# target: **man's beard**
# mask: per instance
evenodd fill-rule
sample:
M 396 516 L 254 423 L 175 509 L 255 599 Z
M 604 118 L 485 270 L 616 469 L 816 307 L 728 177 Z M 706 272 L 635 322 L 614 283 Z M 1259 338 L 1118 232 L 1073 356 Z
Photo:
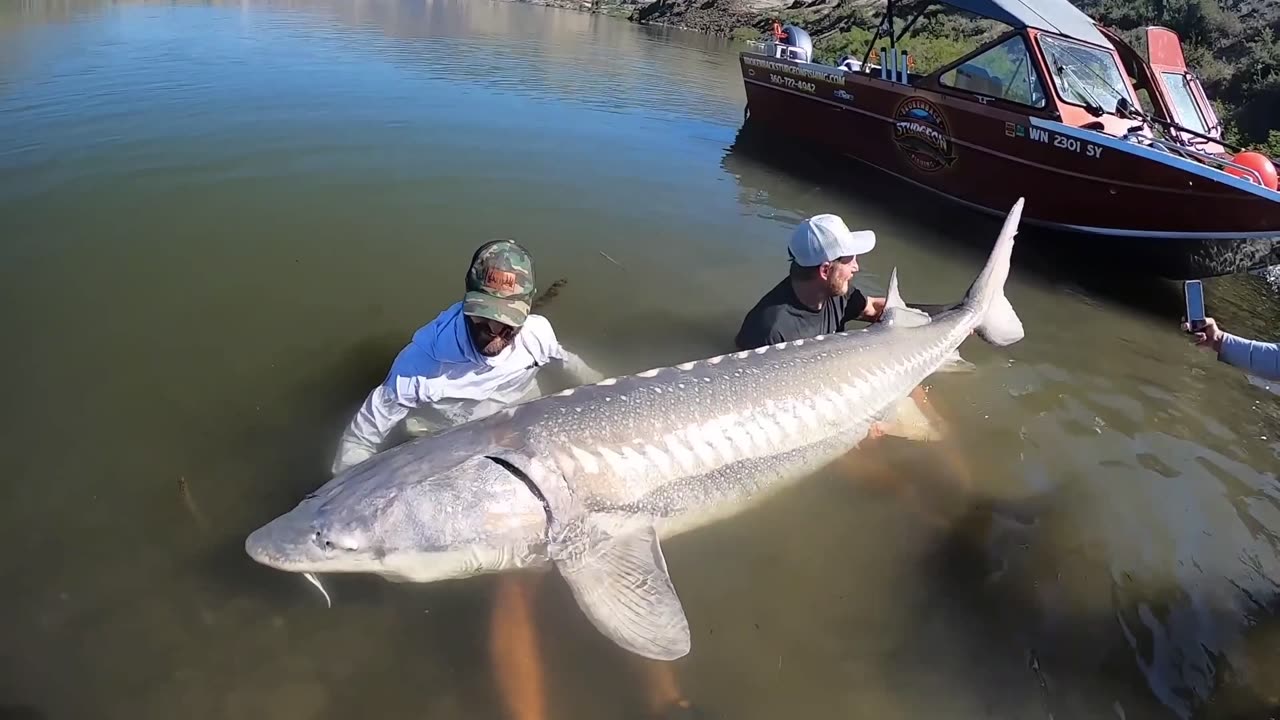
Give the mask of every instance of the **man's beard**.
M 488 344 L 481 348 L 477 348 L 479 353 L 489 357 L 493 357 L 501 353 L 506 347 L 508 343 L 504 340 L 499 338 L 493 338 Z
M 472 344 L 481 355 L 488 357 L 494 357 L 501 353 L 506 347 L 509 341 L 501 338 L 490 336 L 486 333 L 481 332 L 475 324 L 468 322 L 468 331 Z M 488 337 L 488 342 L 482 346 L 481 341 L 483 337 Z

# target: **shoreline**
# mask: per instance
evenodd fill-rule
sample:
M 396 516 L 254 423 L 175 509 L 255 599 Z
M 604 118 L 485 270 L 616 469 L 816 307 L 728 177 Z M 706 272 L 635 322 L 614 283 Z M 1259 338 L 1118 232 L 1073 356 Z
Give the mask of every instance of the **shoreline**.
M 714 0 L 710 8 L 695 0 L 650 0 L 646 2 L 619 2 L 615 0 L 503 0 L 575 11 L 586 14 L 620 18 L 638 25 L 667 28 L 733 40 L 737 31 L 749 29 L 763 32 L 772 17 L 785 11 L 789 14 L 796 12 L 791 8 L 805 9 L 804 0 L 788 3 L 757 0 L 757 8 L 744 7 L 738 0 Z M 827 0 L 818 0 L 818 5 L 827 6 Z

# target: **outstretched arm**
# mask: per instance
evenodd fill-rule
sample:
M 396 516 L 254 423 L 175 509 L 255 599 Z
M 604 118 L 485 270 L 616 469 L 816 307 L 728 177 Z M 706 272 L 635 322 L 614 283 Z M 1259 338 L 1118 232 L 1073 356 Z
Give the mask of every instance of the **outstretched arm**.
M 591 367 L 579 356 L 565 347 L 560 341 L 550 324 L 544 317 L 531 315 L 524 331 L 531 334 L 531 338 L 542 357 L 539 362 L 554 360 L 559 361 L 562 367 L 581 385 L 593 384 L 606 378 L 605 376 Z
M 343 432 L 331 471 L 336 475 L 376 454 L 392 429 L 414 408 L 434 401 L 420 378 L 393 378 L 390 383 L 385 383 L 373 389 Z
M 1223 332 L 1217 357 L 1222 361 L 1265 379 L 1272 380 L 1280 380 L 1280 346 L 1276 343 L 1269 343 L 1250 340 Z
M 1219 360 L 1267 380 L 1280 380 L 1280 344 L 1261 342 L 1247 339 L 1224 332 L 1216 323 L 1213 318 L 1206 318 L 1203 325 L 1194 333 L 1198 345 L 1211 348 L 1216 352 Z M 1183 326 L 1184 331 L 1190 331 L 1189 326 L 1184 321 Z
M 557 356 L 565 370 L 571 374 L 581 385 L 593 384 L 605 379 L 604 375 L 586 364 L 581 357 L 560 345 Z

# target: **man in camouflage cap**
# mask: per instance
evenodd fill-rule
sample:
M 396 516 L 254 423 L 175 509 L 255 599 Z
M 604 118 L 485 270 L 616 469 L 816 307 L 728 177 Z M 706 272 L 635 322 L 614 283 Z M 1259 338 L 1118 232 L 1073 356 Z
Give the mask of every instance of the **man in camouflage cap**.
M 520 330 L 528 318 L 535 289 L 532 258 L 522 247 L 513 241 L 501 240 L 487 243 L 478 248 L 474 255 L 466 277 L 466 292 L 463 299 L 462 312 L 467 318 L 478 351 L 487 356 L 494 356 L 503 349 L 514 333 Z
M 527 318 L 535 289 L 532 258 L 522 247 L 512 240 L 490 241 L 477 249 L 467 274 L 463 313 L 469 315 L 488 318 L 508 325 L 520 327 Z
M 463 298 L 417 332 L 396 359 L 385 381 L 373 390 L 345 432 L 333 469 L 336 474 L 372 456 L 394 425 L 403 418 L 410 434 L 421 434 L 492 413 L 536 395 L 535 373 L 551 360 L 558 360 L 582 385 L 604 379 L 559 343 L 547 318 L 531 312 L 535 286 L 533 262 L 527 251 L 512 240 L 487 242 L 475 251 L 467 273 Z M 499 575 L 492 610 L 491 651 L 501 699 L 510 720 L 546 720 L 546 696 L 531 606 L 541 575 Z M 652 704 L 669 712 L 690 712 L 669 666 L 648 662 L 645 666 Z
M 332 469 L 335 475 L 375 454 L 392 429 L 403 419 L 411 435 L 419 435 L 492 414 L 509 405 L 537 396 L 537 370 L 555 359 L 583 385 L 604 378 L 560 344 L 547 318 L 530 312 L 535 286 L 532 258 L 524 248 L 512 240 L 494 240 L 476 249 L 467 273 L 464 297 L 417 331 L 396 358 L 382 384 L 374 388 L 343 433 Z

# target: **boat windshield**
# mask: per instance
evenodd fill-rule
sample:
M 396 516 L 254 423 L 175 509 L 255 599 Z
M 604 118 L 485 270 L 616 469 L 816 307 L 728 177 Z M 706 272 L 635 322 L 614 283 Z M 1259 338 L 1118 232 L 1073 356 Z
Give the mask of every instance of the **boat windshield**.
M 1115 111 L 1117 100 L 1123 98 L 1136 105 L 1137 101 L 1124 81 L 1123 76 L 1113 54 L 1105 50 L 1055 36 L 1040 34 L 1038 40 L 1057 90 L 1066 102 L 1111 112 Z
M 1178 122 L 1190 129 L 1202 133 L 1208 133 L 1208 128 L 1200 113 L 1192 92 L 1190 84 L 1186 74 L 1166 71 L 1161 73 L 1165 85 L 1169 91 L 1178 116 Z

